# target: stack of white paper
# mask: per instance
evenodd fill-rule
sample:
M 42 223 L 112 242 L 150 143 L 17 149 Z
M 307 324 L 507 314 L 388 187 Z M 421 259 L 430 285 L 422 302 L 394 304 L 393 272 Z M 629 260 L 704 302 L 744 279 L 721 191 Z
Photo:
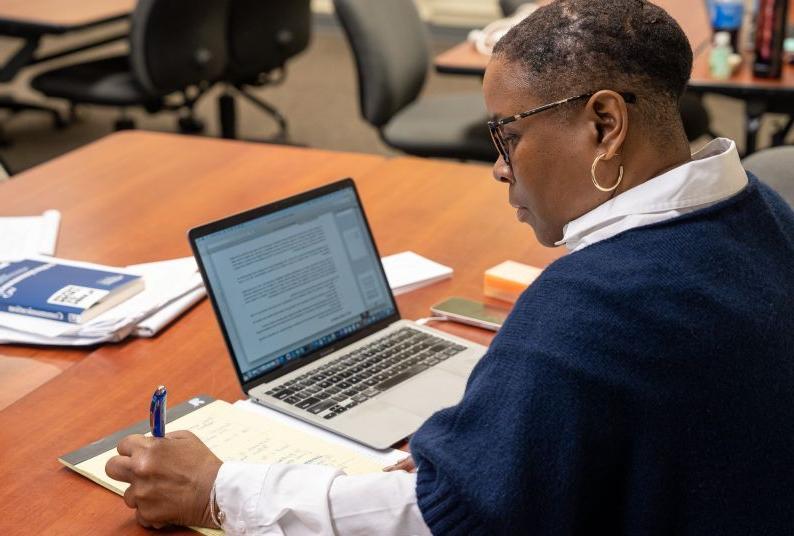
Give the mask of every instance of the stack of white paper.
M 440 264 L 410 251 L 383 257 L 382 262 L 389 284 L 394 294 L 397 295 L 417 289 L 452 276 L 453 272 L 452 268 Z
M 145 290 L 84 324 L 73 324 L 9 313 L 0 312 L 0 343 L 11 343 L 77 346 L 91 345 L 106 342 L 118 342 L 131 335 L 142 337 L 151 337 L 206 295 L 195 261 L 192 257 L 136 265 L 114 270 L 140 275 L 145 279 Z M 57 259 L 61 263 L 102 269 L 106 267 L 81 262 Z
M 188 257 L 179 259 L 129 266 L 125 269 L 113 268 L 114 270 L 144 276 L 145 290 L 84 324 L 73 324 L 10 313 L 0 312 L 0 344 L 9 343 L 72 346 L 85 346 L 108 342 L 118 342 L 129 336 L 152 337 L 207 294 L 194 259 Z M 382 258 L 382 262 L 390 286 L 396 295 L 419 288 L 452 275 L 452 269 L 408 251 Z M 58 259 L 61 263 L 102 269 L 107 267 L 88 263 Z M 30 254 L 28 258 L 42 258 Z
M 23 259 L 38 254 L 54 255 L 61 216 L 58 210 L 47 210 L 41 216 L 19 217 L 0 217 L 0 261 Z

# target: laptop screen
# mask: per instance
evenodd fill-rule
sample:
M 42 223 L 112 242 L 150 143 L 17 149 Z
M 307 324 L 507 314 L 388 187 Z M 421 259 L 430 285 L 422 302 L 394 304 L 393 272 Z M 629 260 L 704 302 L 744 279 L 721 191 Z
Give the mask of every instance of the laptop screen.
M 351 180 L 346 186 L 270 212 L 264 206 L 264 214 L 198 236 L 194 241 L 194 248 L 200 260 L 243 383 L 280 368 L 360 331 L 397 312 L 361 207 Z

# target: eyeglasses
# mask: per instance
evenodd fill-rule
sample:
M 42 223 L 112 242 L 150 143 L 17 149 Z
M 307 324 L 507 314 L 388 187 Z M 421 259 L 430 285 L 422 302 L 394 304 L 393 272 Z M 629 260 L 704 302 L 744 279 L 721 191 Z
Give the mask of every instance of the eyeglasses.
M 511 116 L 499 119 L 488 121 L 488 126 L 493 143 L 506 164 L 511 165 L 508 146 L 504 136 L 501 130 L 502 126 L 576 100 L 591 97 L 596 93 L 592 92 L 571 97 L 557 101 Z M 636 103 L 636 94 L 629 92 L 621 92 L 620 94 L 626 103 L 631 104 Z

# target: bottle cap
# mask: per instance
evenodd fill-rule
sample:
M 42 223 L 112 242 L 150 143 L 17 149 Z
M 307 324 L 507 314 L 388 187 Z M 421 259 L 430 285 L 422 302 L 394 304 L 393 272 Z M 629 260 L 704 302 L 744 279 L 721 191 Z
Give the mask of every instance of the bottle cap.
M 714 38 L 714 42 L 716 46 L 729 46 L 731 42 L 731 37 L 728 32 L 720 31 L 715 34 Z

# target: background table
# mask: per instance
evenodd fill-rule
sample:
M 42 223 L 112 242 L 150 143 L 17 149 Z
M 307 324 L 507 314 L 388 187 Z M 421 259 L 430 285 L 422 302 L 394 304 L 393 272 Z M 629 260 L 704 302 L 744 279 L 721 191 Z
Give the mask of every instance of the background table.
M 0 4 L 0 34 L 26 36 L 33 33 L 46 34 L 55 34 L 73 31 L 124 18 L 132 12 L 136 4 L 135 0 L 3 0 Z
M 787 113 L 793 118 L 773 136 L 773 145 L 782 144 L 794 120 L 794 66 L 787 65 L 781 80 L 762 79 L 752 76 L 752 54 L 746 54 L 744 62 L 736 73 L 728 80 L 716 80 L 711 76 L 708 63 L 712 30 L 704 2 L 688 0 L 657 0 L 656 3 L 666 9 L 679 23 L 689 39 L 695 57 L 689 89 L 698 94 L 715 93 L 745 100 L 745 155 L 754 152 L 757 147 L 757 136 L 763 113 Z M 479 53 L 471 42 L 463 42 L 435 57 L 434 68 L 441 73 L 483 76 L 490 57 Z M 794 25 L 794 5 L 789 10 L 789 22 Z
M 703 51 L 710 41 L 712 33 L 710 22 L 705 2 L 700 0 L 657 0 L 653 2 L 666 10 L 681 26 L 688 38 L 693 50 L 696 55 Z M 490 56 L 479 53 L 471 42 L 463 42 L 436 56 L 434 60 L 434 66 L 437 72 L 446 74 L 483 75 Z M 551 0 L 541 0 L 536 3 L 543 4 L 547 3 Z
M 507 188 L 491 179 L 489 167 L 407 158 L 385 159 L 381 157 L 147 133 L 118 133 L 29 171 L 0 186 L 0 213 L 11 215 L 34 214 L 55 206 L 63 215 L 57 254 L 63 257 L 120 265 L 190 255 L 185 231 L 193 226 L 350 175 L 356 180 L 381 256 L 409 249 L 455 268 L 455 277 L 397 298 L 403 317 L 428 317 L 430 305 L 453 294 L 480 299 L 483 270 L 508 258 L 544 267 L 563 252 L 540 247 L 528 226 L 519 224 L 507 201 Z M 145 534 L 119 497 L 61 466 L 55 458 L 147 416 L 148 398 L 156 384 L 167 384 L 174 405 L 200 392 L 230 401 L 243 398 L 209 303 L 205 300 L 155 339 L 134 339 L 89 350 L 70 350 L 0 347 L 0 353 L 60 365 L 64 372 L 0 412 L 0 526 L 5 534 Z M 492 334 L 475 328 L 438 322 L 438 327 L 487 345 Z
M 754 57 L 752 53 L 744 53 L 743 62 L 729 80 L 715 80 L 710 73 L 709 64 L 710 46 L 703 53 L 696 57 L 689 85 L 691 91 L 701 94 L 712 93 L 745 100 L 745 154 L 752 154 L 757 148 L 757 135 L 761 125 L 762 116 L 766 113 L 781 113 L 789 115 L 789 121 L 773 134 L 772 145 L 782 145 L 794 123 L 794 65 L 788 64 L 783 67 L 783 73 L 781 79 L 769 79 L 754 77 L 752 73 Z M 794 28 L 794 5 L 790 5 L 788 25 Z

